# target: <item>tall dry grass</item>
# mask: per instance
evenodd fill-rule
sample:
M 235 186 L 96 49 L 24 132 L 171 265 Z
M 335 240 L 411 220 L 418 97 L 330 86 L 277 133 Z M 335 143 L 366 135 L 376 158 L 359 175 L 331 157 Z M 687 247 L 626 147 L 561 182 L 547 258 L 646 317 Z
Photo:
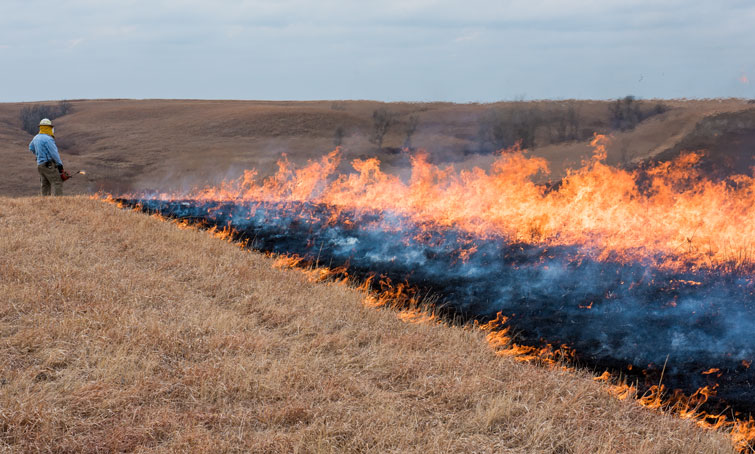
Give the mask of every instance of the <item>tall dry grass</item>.
M 182 230 L 150 217 L 85 198 L 0 198 L 0 452 L 100 453 L 105 452 L 422 452 L 589 453 L 733 453 L 726 435 L 697 428 L 693 423 L 643 410 L 633 403 L 612 399 L 601 384 L 579 374 L 541 368 L 492 355 L 480 330 L 401 322 L 392 311 L 365 307 L 361 292 L 341 285 L 310 284 L 300 271 L 272 269 L 271 260 L 194 230 Z

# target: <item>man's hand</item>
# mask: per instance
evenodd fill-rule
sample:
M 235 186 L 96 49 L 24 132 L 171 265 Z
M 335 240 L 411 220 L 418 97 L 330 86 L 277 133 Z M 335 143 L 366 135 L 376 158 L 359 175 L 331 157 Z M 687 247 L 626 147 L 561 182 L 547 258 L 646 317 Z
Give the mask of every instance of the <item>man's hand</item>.
M 62 165 L 58 164 L 57 167 L 57 171 L 58 169 L 59 173 L 62 173 L 64 169 Z

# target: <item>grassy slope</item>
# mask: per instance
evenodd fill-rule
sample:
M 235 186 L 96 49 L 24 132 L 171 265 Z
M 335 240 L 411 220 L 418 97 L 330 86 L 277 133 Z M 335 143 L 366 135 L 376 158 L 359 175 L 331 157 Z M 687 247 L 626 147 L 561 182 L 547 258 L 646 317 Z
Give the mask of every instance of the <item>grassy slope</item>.
M 85 198 L 0 198 L 0 452 L 425 452 L 605 453 L 732 453 L 726 435 L 701 430 L 690 422 L 653 413 L 608 396 L 603 387 L 586 376 L 541 368 L 492 355 L 480 331 L 404 323 L 390 311 L 363 307 L 363 294 L 342 285 L 309 284 L 301 272 L 276 270 L 269 259 L 193 230 L 183 230 L 154 218 Z

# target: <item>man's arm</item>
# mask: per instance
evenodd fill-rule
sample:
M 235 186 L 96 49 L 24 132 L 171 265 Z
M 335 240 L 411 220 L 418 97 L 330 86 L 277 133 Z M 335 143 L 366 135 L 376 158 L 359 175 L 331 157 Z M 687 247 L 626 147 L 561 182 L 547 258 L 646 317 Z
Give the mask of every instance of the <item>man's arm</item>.
M 47 149 L 48 155 L 56 164 L 60 170 L 64 166 L 61 159 L 56 145 L 54 140 L 50 139 L 47 143 Z

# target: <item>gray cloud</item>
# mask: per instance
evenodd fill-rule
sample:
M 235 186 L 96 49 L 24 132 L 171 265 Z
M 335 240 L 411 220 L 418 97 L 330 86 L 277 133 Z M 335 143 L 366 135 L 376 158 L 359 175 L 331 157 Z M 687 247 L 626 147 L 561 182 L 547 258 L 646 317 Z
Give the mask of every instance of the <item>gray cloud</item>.
M 739 81 L 743 75 L 755 79 L 755 42 L 749 26 L 755 21 L 755 7 L 748 1 L 726 0 L 715 3 L 694 0 L 648 1 L 469 0 L 464 2 L 433 0 L 363 2 L 339 0 L 305 1 L 224 0 L 220 1 L 136 0 L 104 1 L 74 0 L 54 3 L 38 0 L 4 0 L 0 6 L 0 101 L 76 98 L 125 97 L 276 99 L 350 99 L 488 101 L 524 96 L 528 98 L 608 98 L 632 94 L 643 97 L 755 97 L 752 85 Z

